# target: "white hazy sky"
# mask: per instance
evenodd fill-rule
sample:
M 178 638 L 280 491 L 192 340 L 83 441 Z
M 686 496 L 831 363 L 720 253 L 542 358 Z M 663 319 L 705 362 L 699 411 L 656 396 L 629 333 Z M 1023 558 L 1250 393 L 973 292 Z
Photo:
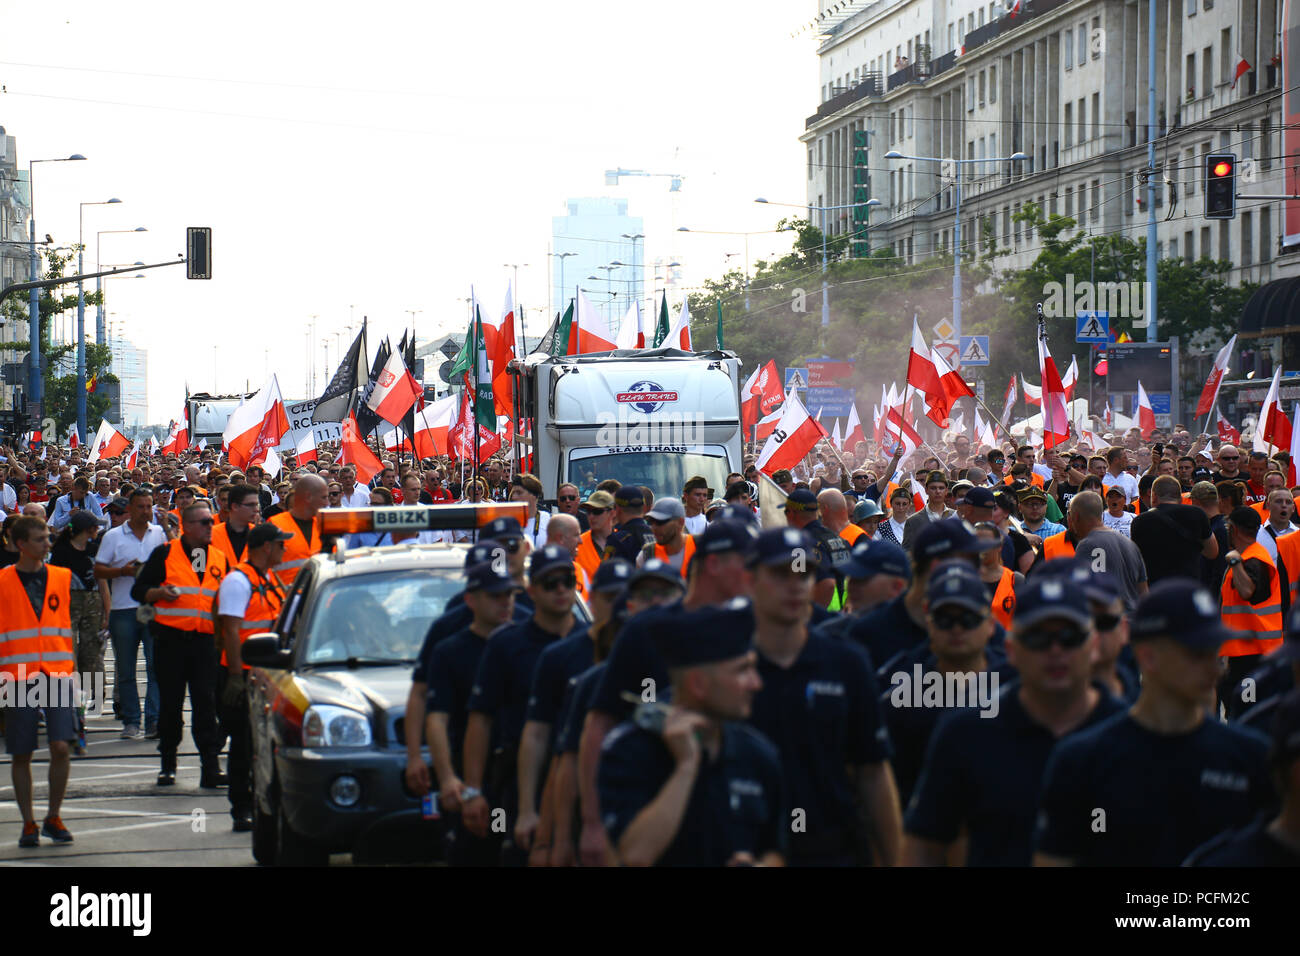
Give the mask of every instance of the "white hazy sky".
M 645 260 L 670 254 L 682 261 L 686 286 L 722 273 L 725 253 L 742 251 L 742 238 L 679 235 L 674 228 L 743 231 L 768 230 L 791 209 L 753 204 L 754 196 L 801 204 L 804 198 L 803 122 L 818 100 L 814 40 L 790 38 L 815 5 L 784 0 L 660 0 L 652 5 L 586 1 L 473 3 L 379 2 L 93 2 L 4 3 L 6 43 L 0 66 L 0 123 L 17 139 L 19 162 L 84 153 L 89 162 L 36 165 L 36 229 L 62 243 L 77 242 L 79 204 L 120 196 L 124 204 L 84 209 L 89 267 L 97 230 L 148 227 L 147 234 L 103 236 L 103 263 L 164 262 L 183 250 L 186 225 L 214 227 L 214 280 L 188 282 L 181 267 L 108 282 L 108 310 L 124 336 L 149 349 L 149 418 L 163 423 L 179 412 L 184 389 L 233 391 L 277 373 L 287 400 L 306 396 L 306 325 L 317 314 L 317 391 L 324 386 L 322 338 L 335 362 L 334 331 L 345 344 L 350 314 L 370 316 L 372 352 L 382 332 L 398 337 L 412 309 L 421 334 L 462 329 L 471 282 L 488 312 L 499 311 L 508 276 L 503 263 L 530 263 L 518 276 L 530 337 L 542 332 L 551 219 L 571 196 L 622 195 L 645 221 Z M 675 208 L 664 179 L 626 179 L 617 187 L 604 187 L 603 170 L 619 166 L 686 174 Z M 789 247 L 789 236 L 751 236 L 750 259 Z

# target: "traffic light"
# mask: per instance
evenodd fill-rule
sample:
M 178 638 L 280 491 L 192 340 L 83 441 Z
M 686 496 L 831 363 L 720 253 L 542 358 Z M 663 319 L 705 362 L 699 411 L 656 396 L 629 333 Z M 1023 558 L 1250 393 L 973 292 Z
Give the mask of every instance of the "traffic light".
M 211 279 L 211 249 L 212 229 L 208 227 L 187 227 L 187 279 Z
M 1212 153 L 1205 156 L 1204 188 L 1205 206 L 1205 217 L 1212 219 L 1235 219 L 1236 178 L 1237 158 L 1233 153 Z

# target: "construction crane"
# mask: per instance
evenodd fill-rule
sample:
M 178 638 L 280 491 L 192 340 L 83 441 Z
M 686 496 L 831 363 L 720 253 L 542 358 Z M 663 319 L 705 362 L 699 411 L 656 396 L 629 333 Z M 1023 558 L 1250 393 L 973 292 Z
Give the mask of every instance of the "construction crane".
M 670 179 L 670 192 L 680 192 L 684 175 L 675 173 L 655 173 L 642 170 L 634 170 L 620 168 L 605 171 L 605 186 L 618 186 L 620 176 L 659 177 L 665 177 Z

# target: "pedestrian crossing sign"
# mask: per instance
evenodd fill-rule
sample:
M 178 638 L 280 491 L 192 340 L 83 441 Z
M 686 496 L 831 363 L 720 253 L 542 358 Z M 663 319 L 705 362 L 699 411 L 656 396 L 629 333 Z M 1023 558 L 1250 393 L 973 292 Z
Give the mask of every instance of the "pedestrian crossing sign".
M 808 387 L 806 368 L 793 368 L 787 367 L 785 370 L 785 381 L 784 386 L 787 393 L 792 389 L 804 390 Z
M 1105 311 L 1078 311 L 1076 315 L 1076 342 L 1106 345 L 1110 342 L 1109 329 L 1109 313 Z
M 959 362 L 962 367 L 971 366 L 989 366 L 989 337 L 985 335 L 977 335 L 973 336 L 960 336 Z

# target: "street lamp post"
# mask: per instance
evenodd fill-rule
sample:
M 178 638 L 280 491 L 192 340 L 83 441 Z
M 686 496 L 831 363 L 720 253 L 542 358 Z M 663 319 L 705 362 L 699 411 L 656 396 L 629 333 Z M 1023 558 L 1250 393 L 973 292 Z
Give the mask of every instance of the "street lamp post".
M 551 253 L 553 257 L 559 260 L 560 274 L 560 279 L 559 286 L 561 294 L 561 304 L 566 294 L 564 278 L 564 260 L 569 257 L 578 255 L 578 252 L 564 252 L 562 253 Z
M 825 213 L 832 210 L 856 208 L 863 205 L 870 207 L 881 205 L 878 199 L 872 198 L 865 203 L 843 204 L 827 206 L 799 206 L 795 208 L 806 208 L 811 212 L 815 211 L 822 213 L 821 243 L 822 277 L 822 307 L 821 324 L 824 330 L 829 325 L 828 290 L 828 261 L 826 239 L 826 226 Z M 760 197 L 754 200 L 758 203 L 793 206 L 796 204 L 774 203 L 764 198 Z
M 85 436 L 87 424 L 87 407 L 86 378 L 84 284 L 80 278 L 77 283 L 77 305 L 76 336 L 77 340 L 76 361 L 77 392 L 76 407 L 78 434 Z M 115 197 L 105 201 L 79 203 L 79 212 L 78 274 L 84 274 L 84 208 L 89 205 L 121 204 L 121 200 Z
M 622 234 L 621 237 L 631 241 L 633 251 L 631 267 L 634 271 L 634 284 L 628 296 L 632 299 L 639 299 L 644 271 L 644 266 L 638 255 L 637 242 L 645 238 L 644 234 Z
M 96 344 L 101 345 L 107 344 L 107 333 L 105 325 L 105 315 L 102 298 L 97 308 L 96 323 Z M 96 231 L 96 254 L 95 259 L 96 271 L 100 271 L 100 244 L 102 235 L 107 234 L 133 232 L 137 233 L 149 231 L 146 227 L 141 226 L 132 229 L 106 230 Z M 102 285 L 103 277 L 96 277 L 96 293 L 102 292 Z
M 936 162 L 943 163 L 950 162 L 954 164 L 954 208 L 955 212 L 954 239 L 953 316 L 954 336 L 960 341 L 962 325 L 961 291 L 961 227 L 960 212 L 962 167 L 967 164 L 980 163 L 1020 162 L 1029 158 L 1020 150 L 1007 157 L 995 157 L 980 159 L 951 159 L 905 155 L 894 149 L 885 154 L 886 159 L 906 159 L 916 161 Z
M 32 288 L 29 299 L 29 364 L 28 395 L 33 407 L 33 416 L 39 418 L 43 410 L 43 381 L 41 365 L 41 350 L 43 344 L 41 340 L 39 303 L 40 289 Z M 86 157 L 80 154 L 73 154 L 68 157 L 29 161 L 29 193 L 28 197 L 29 213 L 29 264 L 30 278 L 33 282 L 38 279 L 38 262 L 36 250 L 36 227 L 34 213 L 34 165 L 45 162 L 85 161 Z
M 517 314 L 518 318 L 521 344 L 526 355 L 527 353 L 527 342 L 526 329 L 524 321 L 524 314 L 519 294 L 518 275 L 519 268 L 527 268 L 531 265 L 527 263 L 518 264 L 514 263 L 505 263 L 504 267 L 512 269 L 513 273 L 512 298 L 512 305 Z

